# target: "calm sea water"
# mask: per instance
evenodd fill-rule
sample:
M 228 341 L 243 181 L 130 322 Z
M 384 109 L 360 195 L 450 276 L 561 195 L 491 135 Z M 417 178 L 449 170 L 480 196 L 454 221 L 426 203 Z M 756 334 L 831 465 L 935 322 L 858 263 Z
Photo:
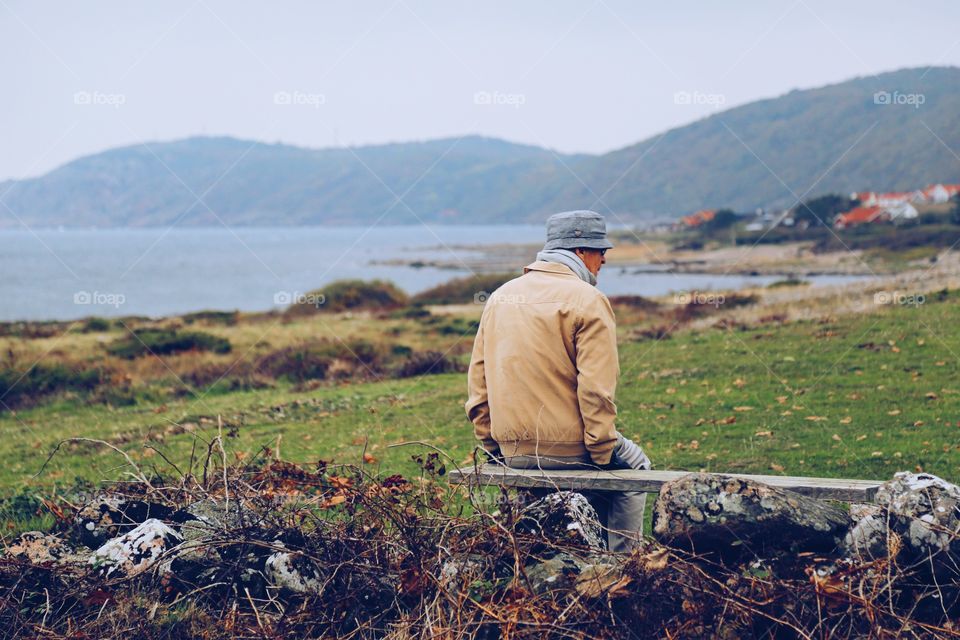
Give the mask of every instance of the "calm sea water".
M 411 294 L 470 272 L 456 270 L 370 264 L 393 258 L 456 261 L 471 253 L 463 248 L 502 243 L 538 243 L 544 238 L 542 226 L 436 226 L 422 226 L 307 228 L 55 230 L 0 230 L 0 320 L 72 319 L 89 316 L 168 315 L 208 309 L 256 311 L 282 307 L 288 299 L 341 278 L 389 279 Z M 672 291 L 731 288 L 772 282 L 776 277 L 727 276 L 643 273 L 608 265 L 601 274 L 600 288 L 609 294 L 663 295 Z M 837 276 L 816 278 L 816 282 L 842 282 L 851 278 Z

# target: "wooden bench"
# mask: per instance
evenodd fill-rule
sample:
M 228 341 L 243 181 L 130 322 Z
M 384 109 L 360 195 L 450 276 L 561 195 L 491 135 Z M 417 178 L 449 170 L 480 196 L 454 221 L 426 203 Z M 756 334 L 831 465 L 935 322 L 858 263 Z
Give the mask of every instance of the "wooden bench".
M 478 468 L 468 467 L 452 470 L 449 474 L 449 481 L 454 484 L 487 485 L 521 488 L 551 488 L 563 490 L 619 491 L 658 492 L 663 484 L 692 473 L 688 471 L 634 470 L 605 471 L 601 470 L 523 470 L 513 469 L 497 464 L 486 463 Z M 815 498 L 853 502 L 873 502 L 882 481 L 850 479 L 836 479 L 723 473 L 716 474 L 755 481 L 771 486 L 792 491 Z

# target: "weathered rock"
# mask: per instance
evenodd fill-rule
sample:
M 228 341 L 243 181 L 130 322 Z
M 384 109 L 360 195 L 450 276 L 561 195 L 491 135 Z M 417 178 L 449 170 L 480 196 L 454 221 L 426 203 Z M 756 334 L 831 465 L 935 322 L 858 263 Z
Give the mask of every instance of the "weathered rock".
M 192 585 L 200 585 L 215 581 L 215 577 L 223 562 L 219 549 L 217 531 L 204 522 L 197 520 L 190 520 L 181 526 L 180 533 L 183 542 L 174 549 L 169 562 L 169 571 L 181 582 Z
M 58 536 L 35 531 L 22 533 L 6 550 L 8 558 L 24 561 L 36 566 L 46 566 L 82 563 L 81 557 L 70 544 Z
M 580 574 L 577 578 L 575 587 L 578 593 L 589 598 L 595 598 L 605 594 L 612 595 L 632 581 L 631 577 L 624 572 L 624 562 L 609 558 L 603 558 L 596 562 L 588 562 L 581 565 Z
M 578 556 L 567 553 L 559 553 L 548 559 L 527 566 L 524 571 L 529 588 L 537 595 L 544 595 L 557 590 L 567 592 L 574 590 L 587 597 L 597 597 L 610 589 L 623 579 L 623 563 L 607 556 Z
M 948 552 L 954 556 L 960 553 L 960 487 L 931 474 L 900 472 L 878 490 L 876 501 L 889 512 L 890 527 L 899 535 L 904 546 L 915 556 L 922 557 Z
M 444 561 L 440 567 L 439 574 L 439 580 L 441 584 L 445 586 L 455 581 L 466 582 L 481 576 L 484 570 L 486 564 L 484 557 L 476 554 L 468 554 L 461 557 L 454 557 Z
M 568 590 L 574 586 L 581 573 L 583 563 L 573 556 L 567 553 L 559 553 L 551 558 L 527 567 L 525 571 L 531 590 L 536 594 L 541 595 L 556 590 Z
M 95 549 L 108 541 L 136 527 L 151 518 L 168 519 L 174 510 L 168 506 L 136 500 L 129 500 L 119 496 L 101 494 L 84 504 L 77 513 L 74 519 L 74 533 L 81 544 Z
M 884 509 L 877 507 L 870 513 L 866 513 L 858 517 L 851 510 L 851 514 L 854 524 L 843 538 L 842 552 L 845 557 L 866 560 L 873 560 L 887 555 L 888 536 L 889 530 L 886 513 Z
M 793 492 L 738 478 L 707 474 L 691 474 L 662 485 L 654 510 L 653 521 L 654 537 L 668 545 L 692 548 L 699 552 L 715 551 L 725 556 L 738 555 L 744 552 L 759 553 L 791 546 L 799 550 L 831 551 L 846 532 L 849 522 L 845 512 L 826 503 Z
M 515 531 L 539 535 L 552 542 L 570 542 L 587 546 L 597 550 L 605 548 L 605 537 L 600 527 L 597 512 L 582 494 L 568 491 L 563 491 L 549 494 L 525 507 L 516 522 Z
M 246 524 L 253 524 L 254 516 L 243 504 L 236 500 L 229 501 L 209 499 L 204 499 L 191 504 L 184 510 L 189 518 L 195 521 L 194 525 L 202 529 L 212 531 L 225 531 L 242 527 Z
M 217 580 L 223 569 L 224 563 L 236 564 L 236 557 L 228 557 L 236 546 L 229 543 L 236 538 L 234 531 L 253 521 L 252 514 L 238 502 L 209 499 L 204 499 L 191 504 L 183 511 L 184 519 L 179 529 L 182 542 L 176 549 L 170 561 L 169 570 L 181 581 L 188 584 L 197 585 Z M 252 533 L 247 530 L 242 537 L 249 538 Z M 262 557 L 257 562 L 262 566 Z
M 108 577 L 126 576 L 130 577 L 140 574 L 153 566 L 163 553 L 180 542 L 181 538 L 179 534 L 161 521 L 156 519 L 149 519 L 132 530 L 117 538 L 108 541 L 90 556 L 88 563 Z
M 289 551 L 277 551 L 266 558 L 264 573 L 268 582 L 274 587 L 301 594 L 319 595 L 323 593 L 325 582 L 323 573 L 318 565 L 303 554 Z
M 181 524 L 179 532 L 183 541 L 171 552 L 169 561 L 164 568 L 175 581 L 187 588 L 194 588 L 215 583 L 222 584 L 226 588 L 237 588 L 250 590 L 251 597 L 265 597 L 267 582 L 264 573 L 264 562 L 271 553 L 267 544 L 269 533 L 246 523 L 254 521 L 246 509 L 238 508 L 232 500 L 228 511 L 223 501 L 203 500 L 189 506 L 185 512 L 190 518 Z
M 191 504 L 184 510 L 187 518 L 180 527 L 180 532 L 183 542 L 178 548 L 174 563 L 190 562 L 202 565 L 222 561 L 219 551 L 220 543 L 230 539 L 232 531 L 243 526 L 245 519 L 249 519 L 249 515 L 235 502 L 228 503 L 210 499 L 206 499 Z

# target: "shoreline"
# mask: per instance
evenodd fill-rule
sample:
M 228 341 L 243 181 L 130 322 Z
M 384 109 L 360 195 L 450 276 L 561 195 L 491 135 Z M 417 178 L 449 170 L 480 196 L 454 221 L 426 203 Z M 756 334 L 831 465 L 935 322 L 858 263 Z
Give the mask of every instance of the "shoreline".
M 812 253 L 809 242 L 788 243 L 775 245 L 737 246 L 703 250 L 673 250 L 661 241 L 639 242 L 617 245 L 608 255 L 606 269 L 621 268 L 631 270 L 635 273 L 668 274 L 805 277 L 830 276 L 889 276 L 900 272 L 894 266 L 866 262 L 861 251 L 844 251 L 824 253 Z M 434 251 L 441 256 L 436 259 L 410 258 L 394 258 L 370 261 L 369 265 L 416 268 L 429 268 L 461 271 L 467 269 L 480 273 L 492 273 L 517 271 L 534 260 L 540 245 L 522 244 L 501 244 L 481 247 L 460 245 L 427 246 L 407 249 L 412 252 Z M 457 260 L 441 257 L 445 253 L 457 253 Z

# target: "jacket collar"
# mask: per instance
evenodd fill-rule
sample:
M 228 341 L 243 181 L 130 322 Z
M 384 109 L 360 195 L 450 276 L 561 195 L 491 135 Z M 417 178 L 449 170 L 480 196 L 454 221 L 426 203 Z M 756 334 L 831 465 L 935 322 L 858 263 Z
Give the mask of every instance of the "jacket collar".
M 536 261 L 523 268 L 523 273 L 527 273 L 531 271 L 539 271 L 553 273 L 558 275 L 571 276 L 579 279 L 577 275 L 568 267 L 565 265 L 557 263 L 542 261 Z

